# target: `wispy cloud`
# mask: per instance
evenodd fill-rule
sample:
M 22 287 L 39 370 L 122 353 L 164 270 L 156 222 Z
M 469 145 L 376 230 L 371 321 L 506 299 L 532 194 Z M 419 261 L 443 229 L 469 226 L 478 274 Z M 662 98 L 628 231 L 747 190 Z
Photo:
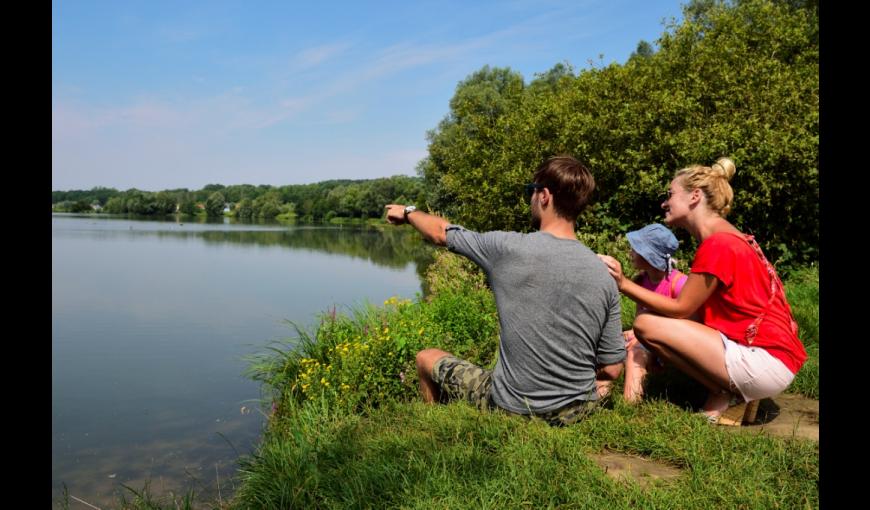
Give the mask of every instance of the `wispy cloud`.
M 318 46 L 306 49 L 298 53 L 292 59 L 293 69 L 302 70 L 316 66 L 340 55 L 353 45 L 347 42 L 337 42 L 335 43 Z
M 164 129 L 168 126 L 181 126 L 189 123 L 190 116 L 168 105 L 155 100 L 148 99 L 138 101 L 133 104 L 115 108 L 103 108 L 56 101 L 52 109 L 52 127 L 53 137 L 64 138 L 76 138 L 105 129 L 111 130 L 120 128 L 135 129 Z
M 327 83 L 318 83 L 317 91 L 309 94 L 286 97 L 279 101 L 280 109 L 272 115 L 263 118 L 264 122 L 258 127 L 265 127 L 288 120 L 297 114 L 333 98 L 359 89 L 361 85 L 411 69 L 441 62 L 447 62 L 467 57 L 477 51 L 494 47 L 506 40 L 526 35 L 540 28 L 544 17 L 539 17 L 526 22 L 451 44 L 421 44 L 410 41 L 396 43 L 377 51 L 367 58 L 363 58 L 347 72 L 341 73 Z M 336 43 L 309 49 L 297 55 L 297 60 L 305 56 L 304 61 L 312 65 L 333 57 L 349 48 L 349 43 Z M 353 120 L 354 116 L 346 116 L 347 120 Z
M 443 62 L 465 57 L 483 49 L 491 48 L 510 39 L 529 34 L 536 29 L 540 20 L 536 19 L 451 44 L 416 44 L 412 42 L 404 42 L 392 45 L 379 52 L 367 65 L 357 70 L 352 78 L 345 77 L 342 81 L 354 83 L 358 80 L 368 81 L 403 70 L 438 62 Z

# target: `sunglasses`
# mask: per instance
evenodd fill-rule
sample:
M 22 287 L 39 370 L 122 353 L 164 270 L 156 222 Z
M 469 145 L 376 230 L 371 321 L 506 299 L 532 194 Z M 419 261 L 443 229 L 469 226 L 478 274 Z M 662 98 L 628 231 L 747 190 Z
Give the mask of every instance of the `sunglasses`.
M 675 193 L 675 192 L 669 189 L 667 191 L 663 192 L 660 196 L 662 199 L 666 201 L 670 199 Z M 689 192 L 691 191 L 687 190 L 685 191 Z M 677 192 L 681 191 L 683 190 L 677 190 L 679 191 Z
M 524 194 L 527 200 L 530 200 L 534 193 L 538 190 L 546 188 L 544 184 L 535 183 L 531 183 L 524 186 Z

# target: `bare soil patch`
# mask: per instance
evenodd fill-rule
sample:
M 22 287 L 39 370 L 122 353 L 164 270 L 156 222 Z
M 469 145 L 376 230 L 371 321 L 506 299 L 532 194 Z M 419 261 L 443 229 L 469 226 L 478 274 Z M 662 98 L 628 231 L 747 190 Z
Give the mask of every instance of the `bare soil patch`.
M 608 476 L 617 479 L 632 479 L 644 488 L 657 481 L 673 479 L 682 473 L 679 469 L 638 456 L 634 456 L 621 453 L 605 451 L 604 453 L 590 455 L 593 460 L 603 469 Z

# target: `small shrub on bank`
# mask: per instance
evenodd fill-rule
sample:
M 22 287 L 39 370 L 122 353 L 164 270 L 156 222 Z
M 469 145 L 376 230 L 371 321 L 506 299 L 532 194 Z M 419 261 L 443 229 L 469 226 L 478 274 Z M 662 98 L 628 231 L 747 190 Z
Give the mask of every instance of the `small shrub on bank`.
M 366 407 L 376 407 L 387 401 L 405 401 L 418 397 L 415 353 L 427 347 L 439 348 L 484 366 L 494 366 L 498 337 L 498 323 L 493 295 L 486 286 L 482 275 L 471 272 L 456 255 L 442 251 L 428 275 L 429 286 L 440 291 L 425 299 L 405 300 L 394 297 L 384 302 L 382 308 L 368 305 L 357 308 L 350 317 L 332 312 L 322 315 L 314 334 L 297 329 L 298 338 L 292 345 L 273 347 L 268 354 L 255 359 L 250 371 L 252 377 L 262 382 L 274 401 L 277 414 L 285 413 L 287 400 L 300 403 L 315 401 L 357 412 Z

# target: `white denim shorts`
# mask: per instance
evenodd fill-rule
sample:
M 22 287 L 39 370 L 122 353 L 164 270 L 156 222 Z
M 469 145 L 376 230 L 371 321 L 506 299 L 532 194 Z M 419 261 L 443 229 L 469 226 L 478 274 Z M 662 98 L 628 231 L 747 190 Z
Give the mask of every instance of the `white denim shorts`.
M 781 361 L 771 355 L 764 348 L 741 345 L 729 339 L 720 332 L 725 349 L 725 363 L 733 391 L 739 391 L 745 400 L 749 401 L 776 396 L 788 387 L 791 383 L 795 376 Z

